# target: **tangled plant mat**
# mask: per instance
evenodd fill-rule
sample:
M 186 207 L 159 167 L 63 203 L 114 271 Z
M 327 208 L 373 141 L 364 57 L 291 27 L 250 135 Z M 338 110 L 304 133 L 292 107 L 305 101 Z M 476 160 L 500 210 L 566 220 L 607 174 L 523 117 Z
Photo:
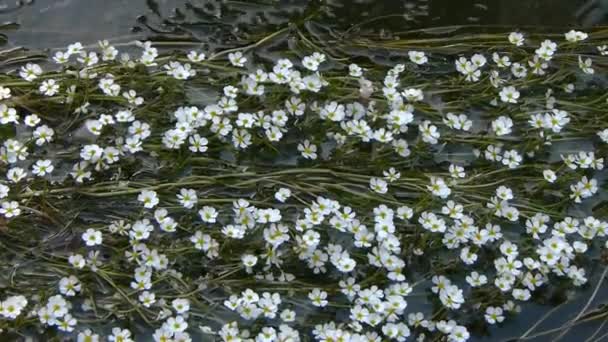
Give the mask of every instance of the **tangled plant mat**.
M 1 185 L 1 326 L 7 339 L 28 336 L 85 341 L 180 341 L 203 340 L 242 341 L 403 341 L 407 339 L 462 341 L 487 334 L 490 325 L 502 325 L 526 309 L 526 302 L 555 303 L 576 289 L 601 285 L 608 270 L 602 260 L 607 231 L 603 166 L 608 137 L 606 32 L 569 32 L 564 35 L 525 35 L 518 33 L 476 36 L 468 52 L 449 53 L 453 40 L 434 40 L 425 49 L 403 48 L 399 42 L 381 42 L 385 48 L 407 52 L 398 62 L 386 67 L 313 50 L 302 58 L 288 55 L 268 65 L 250 48 L 223 51 L 207 56 L 201 51 L 162 54 L 149 42 L 137 42 L 140 52 L 133 58 L 105 42 L 91 49 L 75 43 L 51 55 L 46 66 L 30 63 L 0 76 L 1 169 L 5 176 Z M 569 325 L 556 332 L 560 338 L 583 316 L 583 312 Z

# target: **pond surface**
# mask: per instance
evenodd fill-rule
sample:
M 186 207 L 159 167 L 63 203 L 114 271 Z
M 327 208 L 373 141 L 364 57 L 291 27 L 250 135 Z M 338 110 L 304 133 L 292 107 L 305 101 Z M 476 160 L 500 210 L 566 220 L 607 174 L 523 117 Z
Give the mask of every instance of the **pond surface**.
M 518 28 L 529 26 L 553 28 L 586 27 L 608 23 L 608 0 L 531 0 L 527 1 L 499 0 L 476 1 L 428 0 L 392 1 L 360 0 L 329 0 L 324 2 L 296 0 L 225 1 L 213 0 L 118 0 L 96 1 L 64 0 L 24 1 L 19 5 L 12 1 L 3 1 L 0 7 L 0 22 L 14 22 L 20 25 L 19 29 L 9 34 L 9 44 L 37 48 L 62 48 L 71 42 L 79 41 L 86 45 L 95 43 L 100 39 L 127 41 L 163 33 L 167 36 L 193 37 L 205 42 L 213 42 L 230 34 L 238 35 L 239 31 L 249 32 L 261 27 L 284 24 L 287 20 L 302 17 L 304 13 L 320 9 L 327 12 L 321 19 L 321 24 L 344 29 L 367 22 L 365 27 L 386 31 L 457 25 L 497 25 Z
M 170 40 L 188 42 L 199 41 L 211 50 L 237 46 L 251 37 L 271 32 L 293 20 L 300 20 L 316 10 L 320 13 L 315 19 L 320 26 L 336 30 L 380 34 L 390 38 L 395 32 L 434 27 L 458 25 L 490 25 L 524 29 L 531 26 L 564 32 L 573 27 L 588 27 L 608 24 L 608 0 L 489 0 L 485 1 L 427 0 L 393 1 L 363 0 L 344 1 L 330 0 L 324 2 L 291 0 L 248 2 L 244 1 L 184 0 L 39 0 L 17 4 L 13 1 L 4 1 L 0 6 L 0 23 L 11 22 L 18 24 L 18 28 L 3 32 L 8 38 L 7 44 L 0 49 L 21 46 L 32 49 L 47 49 L 64 48 L 67 44 L 78 41 L 89 46 L 104 38 L 114 43 L 127 43 L 137 39 Z M 591 303 L 587 303 L 595 288 L 599 274 L 595 274 L 588 287 L 578 292 L 565 304 L 557 308 L 532 304 L 524 306 L 525 313 L 499 327 L 492 327 L 486 337 L 477 337 L 470 340 L 487 341 L 507 340 L 522 335 L 543 315 L 547 315 L 547 319 L 535 328 L 535 332 L 558 327 L 575 316 L 587 305 L 595 307 L 608 301 L 608 285 L 601 286 Z M 595 321 L 575 327 L 563 340 L 568 341 L 583 341 L 593 333 L 601 323 Z M 550 341 L 549 337 L 539 336 L 532 341 Z

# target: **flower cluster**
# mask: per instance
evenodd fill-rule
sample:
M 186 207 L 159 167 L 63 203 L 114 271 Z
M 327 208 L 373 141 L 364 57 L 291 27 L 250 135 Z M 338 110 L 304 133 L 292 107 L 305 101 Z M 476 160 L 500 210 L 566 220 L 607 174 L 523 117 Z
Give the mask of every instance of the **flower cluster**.
M 410 337 L 465 341 L 473 335 L 476 320 L 502 325 L 521 310 L 519 305 L 543 296 L 544 289 L 582 287 L 592 279 L 587 252 L 607 248 L 608 221 L 583 205 L 599 203 L 608 129 L 597 125 L 605 122 L 603 93 L 598 100 L 582 96 L 577 78 L 591 78 L 603 66 L 585 48 L 594 35 L 572 30 L 564 35 L 564 41 L 536 40 L 514 31 L 490 53 L 479 51 L 452 56 L 436 81 L 422 80 L 411 72 L 432 68 L 436 56 L 420 49 L 408 51 L 405 61 L 381 69 L 350 63 L 337 67 L 335 57 L 315 51 L 297 60 L 281 58 L 268 65 L 244 49 L 208 54 L 198 51 L 164 56 L 152 42 L 136 42 L 141 53 L 134 58 L 103 41 L 91 52 L 77 42 L 51 56 L 59 70 L 45 73 L 39 65 L 27 62 L 0 91 L 0 126 L 7 132 L 1 143 L 0 211 L 7 258 L 34 258 L 32 274 L 12 269 L 11 286 L 0 306 L 4 326 L 19 329 L 34 325 L 85 341 L 133 341 L 137 338 L 124 324 L 132 320 L 144 322 L 154 331 L 147 339 L 157 341 L 192 341 L 201 333 L 225 341 L 301 341 L 311 336 L 320 341 L 404 341 Z M 586 147 L 563 153 L 559 145 L 583 139 Z M 198 93 L 201 83 L 216 94 L 201 101 Z M 427 302 L 413 310 L 407 303 L 424 294 Z M 608 50 L 600 45 L 592 52 L 601 56 Z M 584 51 L 576 58 L 571 57 L 579 46 Z

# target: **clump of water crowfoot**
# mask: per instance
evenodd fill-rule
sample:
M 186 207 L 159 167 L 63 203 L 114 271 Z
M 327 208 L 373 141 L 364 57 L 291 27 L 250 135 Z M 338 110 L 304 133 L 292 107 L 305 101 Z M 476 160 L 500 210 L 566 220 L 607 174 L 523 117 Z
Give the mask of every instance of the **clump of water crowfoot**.
M 465 342 L 479 323 L 500 324 L 518 314 L 522 302 L 546 300 L 546 294 L 558 289 L 584 286 L 597 264 L 597 252 L 606 248 L 606 222 L 583 205 L 597 200 L 608 136 L 605 92 L 581 83 L 605 71 L 607 46 L 588 47 L 594 36 L 572 30 L 559 39 L 535 41 L 516 31 L 503 37 L 503 47 L 451 57 L 452 71 L 421 79 L 415 71 L 432 69 L 433 52 L 408 51 L 408 58 L 389 68 L 340 63 L 320 50 L 298 59 L 283 58 L 268 66 L 246 50 L 162 54 L 149 42 L 137 42 L 142 54 L 132 57 L 103 41 L 94 50 L 75 43 L 49 57 L 55 65 L 28 64 L 0 77 L 0 121 L 3 139 L 0 154 L 6 176 L 0 187 L 2 223 L 2 294 L 0 327 L 7 333 L 20 335 L 71 336 L 80 341 L 130 341 L 141 338 L 163 341 L 187 341 L 204 338 L 227 341 L 370 341 L 436 338 Z M 587 143 L 581 148 L 556 156 L 555 146 L 570 141 Z M 422 295 L 428 299 L 414 309 L 407 303 Z M 210 89 L 217 91 L 217 98 L 195 96 Z

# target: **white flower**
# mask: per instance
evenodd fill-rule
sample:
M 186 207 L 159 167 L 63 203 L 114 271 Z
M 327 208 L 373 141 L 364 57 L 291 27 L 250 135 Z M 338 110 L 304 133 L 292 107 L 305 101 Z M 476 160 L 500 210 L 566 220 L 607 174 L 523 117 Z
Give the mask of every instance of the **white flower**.
M 393 133 L 390 131 L 385 129 L 385 128 L 381 128 L 373 132 L 373 139 L 374 139 L 380 142 L 385 143 L 389 142 L 393 140 Z
M 102 244 L 102 234 L 101 232 L 91 228 L 88 228 L 82 235 L 82 240 L 85 241 L 86 245 L 90 247 Z
M 471 57 L 471 63 L 473 63 L 477 68 L 481 68 L 487 63 L 487 59 L 481 54 L 476 54 Z
M 501 56 L 499 54 L 495 52 L 492 56 L 493 61 L 496 63 L 499 68 L 505 68 L 511 65 L 511 62 L 509 57 L 505 55 Z
M 426 120 L 419 125 L 419 129 L 420 133 L 422 136 L 422 140 L 430 144 L 437 144 L 440 137 L 440 133 L 438 131 L 436 126 L 432 125 L 430 121 Z
M 468 131 L 471 127 L 473 123 L 471 120 L 469 120 L 467 116 L 463 114 L 457 115 L 456 115 L 452 113 L 447 113 L 445 118 L 443 120 L 444 124 L 453 129 Z
M 116 327 L 112 329 L 112 335 L 108 336 L 108 340 L 111 342 L 133 342 L 133 340 L 131 337 L 131 332 L 127 329 L 123 329 Z
M 547 61 L 552 59 L 557 49 L 557 45 L 556 43 L 549 40 L 544 40 L 546 41 L 541 42 L 541 46 L 537 49 L 535 50 L 535 54 L 541 58 Z
M 527 75 L 527 69 L 525 66 L 518 63 L 513 63 L 511 67 L 511 73 L 517 78 L 525 78 Z
M 156 302 L 155 294 L 151 292 L 147 291 L 143 291 L 139 296 L 138 298 L 142 305 L 146 307 L 149 307 Z
M 125 144 L 122 146 L 123 152 L 133 154 L 138 152 L 142 150 L 142 143 L 140 139 L 135 137 L 130 137 L 125 140 Z
M 343 120 L 345 116 L 345 106 L 335 101 L 330 102 L 325 104 L 321 111 L 320 110 L 319 116 L 323 119 L 328 119 L 335 122 L 339 122 Z
M 115 60 L 116 57 L 118 53 L 118 50 L 113 46 L 111 46 L 107 40 L 101 40 L 103 41 L 98 41 L 98 45 L 102 50 L 102 60 L 105 61 L 110 61 Z
M 139 240 L 144 240 L 148 238 L 150 234 L 153 230 L 153 227 L 148 219 L 142 219 L 144 220 L 139 220 L 134 222 L 130 231 L 129 230 L 129 235 L 132 239 Z
M 69 45 L 68 45 L 66 53 L 69 57 L 69 55 L 73 55 L 80 54 L 83 50 L 83 46 L 80 42 L 76 42 Z
M 499 307 L 487 307 L 484 316 L 486 320 L 489 324 L 493 324 L 502 322 L 503 321 L 505 317 L 503 315 L 503 309 Z
M 285 101 L 285 105 L 287 112 L 293 115 L 297 116 L 301 116 L 304 114 L 306 107 L 306 103 L 304 102 L 299 98 L 294 96 L 289 99 Z
M 464 207 L 460 204 L 458 204 L 451 200 L 449 200 L 443 208 L 442 206 L 442 213 L 451 217 L 452 218 L 456 219 L 460 219 L 463 217 L 463 213 Z
M 372 177 L 370 180 L 370 189 L 377 193 L 384 194 L 388 191 L 388 185 L 386 181 L 380 178 Z
M 570 42 L 576 42 L 580 41 L 585 40 L 588 38 L 588 34 L 580 31 L 579 31 L 572 30 L 564 34 L 566 40 Z
M 496 194 L 499 198 L 503 200 L 508 201 L 514 198 L 513 194 L 511 189 L 505 186 L 501 186 L 496 189 Z
M 395 340 L 399 342 L 403 342 L 407 340 L 411 333 L 409 329 L 405 323 L 401 322 L 399 323 L 387 323 L 382 326 L 382 331 L 385 336 L 390 340 Z
M 513 289 L 512 294 L 515 299 L 523 301 L 527 301 L 531 296 L 530 291 L 527 289 Z
M 144 207 L 150 209 L 150 208 L 154 208 L 159 202 L 159 200 L 156 192 L 151 190 L 142 190 L 138 196 L 137 200 L 143 203 L 144 203 Z
M 195 51 L 190 51 L 187 56 L 188 59 L 192 62 L 199 62 L 204 61 L 206 57 L 204 53 Z
M 0 184 L 0 199 L 3 198 L 7 197 L 10 190 L 11 189 L 7 186 L 3 184 Z
M 302 65 L 307 69 L 314 72 L 318 70 L 319 63 L 318 62 L 318 61 L 311 56 L 305 56 L 302 60 Z
M 345 251 L 340 253 L 333 253 L 330 258 L 332 263 L 340 272 L 347 273 L 353 271 L 357 264 L 356 261 L 349 256 L 348 252 Z
M 567 270 L 567 276 L 573 280 L 573 284 L 576 286 L 580 286 L 586 283 L 587 282 L 587 278 L 585 276 L 585 270 L 582 268 L 577 268 L 579 267 L 572 265 L 574 266 L 570 266 Z
M 295 321 L 296 315 L 295 311 L 289 310 L 290 309 L 285 309 L 281 312 L 280 316 L 281 320 L 286 323 L 293 322 Z
M 449 169 L 450 176 L 453 178 L 465 178 L 466 176 L 465 170 L 464 167 L 452 164 L 450 164 Z
M 176 79 L 181 80 L 185 80 L 196 75 L 196 70 L 191 68 L 191 64 L 182 64 L 178 62 L 172 61 L 162 67 L 166 70 L 166 74 Z
M 24 122 L 28 127 L 34 127 L 38 125 L 40 123 L 41 119 L 35 114 L 30 114 L 25 117 Z
M 116 121 L 119 122 L 131 122 L 135 120 L 135 118 L 131 110 L 119 110 L 115 115 Z
M 313 306 L 320 307 L 325 307 L 328 303 L 327 299 L 326 301 L 327 296 L 327 292 L 321 290 L 317 288 L 316 288 L 309 292 L 308 297 L 311 301 Z
M 508 37 L 509 42 L 517 46 L 522 46 L 524 42 L 524 37 L 522 33 L 516 32 L 511 32 Z
M 60 295 L 54 295 L 47 300 L 46 308 L 53 317 L 58 318 L 62 317 L 67 314 L 68 310 L 68 304 L 66 300 Z
M 565 111 L 556 109 L 553 109 L 551 113 L 547 113 L 543 116 L 543 120 L 542 127 L 547 129 L 551 129 L 555 133 L 561 132 L 564 127 L 570 122 L 569 114 Z
M 81 289 L 81 285 L 79 279 L 72 275 L 71 276 L 62 278 L 59 283 L 59 289 L 61 293 L 67 296 L 75 296 Z
M 70 255 L 68 259 L 69 263 L 74 267 L 78 269 L 82 269 L 85 266 L 86 262 L 83 256 L 79 254 L 72 254 L 74 255 Z
M 8 202 L 6 201 L 1 203 L 0 214 L 4 215 L 7 218 L 15 217 L 20 215 L 21 211 L 19 208 L 18 202 L 14 201 L 12 201 Z
M 394 182 L 398 180 L 401 176 L 401 173 L 397 171 L 396 170 L 394 167 L 392 167 L 387 170 L 383 171 L 383 174 L 385 178 L 388 182 Z
M 608 128 L 605 129 L 597 132 L 598 137 L 600 137 L 600 138 L 604 143 L 608 143 Z
M 423 100 L 424 99 L 424 95 L 422 91 L 423 90 L 412 88 L 408 89 L 405 89 L 401 94 L 405 97 L 408 102 L 418 102 Z
M 578 60 L 579 68 L 586 74 L 592 75 L 595 71 L 592 67 L 592 62 L 591 58 L 586 58 L 588 59 L 583 60 L 581 56 L 578 56 Z
M 551 170 L 548 169 L 543 171 L 543 176 L 549 183 L 553 183 L 557 178 L 555 172 Z
M 207 223 L 215 223 L 218 215 L 218 213 L 216 209 L 212 207 L 208 206 L 203 206 L 203 207 L 198 213 L 202 220 Z
M 309 140 L 304 140 L 302 143 L 298 144 L 297 148 L 298 150 L 304 158 L 313 160 L 317 159 L 317 146 L 313 144 L 311 144 Z
M 354 63 L 349 65 L 349 75 L 353 77 L 361 77 L 363 74 L 363 69 Z
M 8 319 L 13 320 L 20 316 L 24 308 L 27 306 L 28 302 L 25 296 L 19 295 L 15 296 L 11 296 L 0 302 L 0 313 L 3 317 Z
M 128 103 L 135 106 L 140 106 L 144 101 L 143 97 L 138 97 L 136 91 L 134 90 L 130 90 L 127 92 L 123 92 L 122 96 L 127 99 Z
M 540 59 L 537 55 L 535 55 L 532 60 L 528 61 L 528 65 L 532 68 L 532 73 L 536 75 L 543 75 L 547 72 L 544 70 L 548 68 L 548 64 L 544 61 Z M 523 78 L 525 75 L 521 74 Z
M 291 190 L 287 188 L 280 188 L 275 194 L 274 196 L 279 202 L 284 203 L 291 195 Z
M 427 189 L 432 192 L 432 194 L 439 197 L 444 199 L 448 197 L 451 193 L 451 189 L 448 187 L 443 178 L 439 177 L 435 177 L 431 176 L 431 185 L 427 186 Z
M 0 104 L 0 124 L 4 125 L 10 123 L 18 124 L 19 116 L 15 108 L 8 107 L 8 106 L 4 104 Z
M 177 298 L 172 301 L 172 306 L 176 312 L 176 313 L 181 314 L 188 312 L 190 309 L 190 301 L 187 299 Z
M 100 340 L 100 336 L 89 329 L 86 329 L 86 330 L 79 332 L 77 336 L 77 342 L 99 342 Z
M 488 281 L 486 276 L 484 275 L 480 275 L 480 274 L 476 272 L 472 272 L 469 276 L 466 276 L 466 281 L 473 287 L 477 287 L 485 285 Z
M 244 266 L 248 268 L 250 268 L 256 265 L 258 261 L 258 259 L 255 255 L 249 254 L 245 254 L 241 256 L 241 260 Z
M 510 168 L 515 168 L 519 166 L 523 159 L 521 155 L 515 150 L 508 150 L 510 151 L 505 151 L 505 152 L 502 158 L 502 164 L 507 166 Z
M 240 51 L 236 51 L 238 52 L 231 53 L 228 55 L 230 63 L 234 66 L 239 67 L 243 67 L 246 62 L 247 62 L 247 58 L 243 57 L 243 55 Z
M 577 253 L 584 253 L 588 250 L 588 246 L 586 243 L 579 241 L 574 241 L 572 245 L 572 246 Z
M 419 65 L 422 65 L 427 63 L 428 62 L 428 58 L 426 56 L 424 52 L 416 51 L 409 51 L 408 54 L 410 61 Z
M 162 230 L 166 232 L 175 232 L 177 227 L 177 222 L 172 218 L 170 217 L 166 217 L 161 221 L 159 223 L 161 230 Z
M 61 51 L 58 51 L 54 54 L 53 59 L 57 64 L 64 64 L 68 62 L 70 55 L 69 53 Z
M 103 149 L 99 146 L 95 144 L 90 144 L 92 145 L 86 145 L 83 147 L 81 151 L 80 156 L 84 161 L 97 162 L 102 157 L 103 153 Z
M 507 116 L 501 116 L 492 122 L 492 129 L 497 136 L 500 136 L 509 134 L 512 132 L 513 122 L 511 118 Z
M 190 209 L 194 207 L 194 205 L 198 202 L 198 198 L 195 190 L 191 189 L 181 189 L 179 195 L 178 193 L 177 197 L 181 205 L 185 208 Z
M 466 328 L 465 326 L 454 326 L 449 333 L 448 338 L 448 342 L 463 342 L 468 340 L 470 336 L 470 334 Z
M 463 57 L 462 57 L 456 61 L 456 67 L 459 72 L 465 76 L 465 80 L 469 82 L 475 82 L 479 81 L 481 75 L 481 71 L 479 67 L 474 63 L 470 61 Z
M 101 90 L 105 94 L 109 96 L 117 96 L 120 92 L 120 85 L 116 83 L 114 83 L 114 80 L 110 74 L 109 77 L 100 79 L 98 84 L 97 85 Z
M 21 67 L 19 75 L 25 80 L 30 82 L 34 80 L 39 77 L 42 73 L 42 68 L 37 64 L 27 63 L 26 65 Z
M 455 285 L 447 285 L 439 291 L 439 298 L 443 305 L 448 308 L 453 309 L 458 309 L 464 303 L 464 299 L 462 290 Z
M 229 85 L 224 87 L 223 90 L 225 96 L 231 98 L 236 98 L 238 94 L 238 88 Z
M 411 150 L 409 148 L 407 141 L 403 139 L 392 140 L 392 145 L 395 151 L 399 156 L 403 157 L 407 157 L 411 154 Z
M 135 121 L 133 122 L 132 122 L 128 129 L 129 133 L 133 137 L 139 140 L 144 140 L 149 137 L 151 133 L 150 129 L 150 125 L 144 122 L 139 121 Z
M 27 176 L 27 172 L 21 168 L 17 167 L 15 167 L 8 170 L 6 175 L 8 180 L 14 183 L 17 183 L 23 179 Z
M 51 162 L 50 160 L 38 160 L 34 166 L 33 165 L 33 170 L 32 172 L 36 175 L 41 177 L 51 173 L 54 169 L 54 167 Z
M 11 98 L 11 89 L 7 87 L 0 86 L 0 100 L 3 100 Z
M 520 96 L 520 93 L 513 86 L 509 86 L 507 87 L 503 87 L 499 94 L 500 97 L 502 102 L 509 103 L 517 103 Z
M 189 147 L 190 151 L 195 152 L 206 152 L 208 148 L 207 145 L 208 145 L 208 141 L 205 137 L 201 137 L 199 134 L 195 134 L 189 138 L 189 139 L 190 146 Z
M 54 79 L 48 79 L 50 80 L 45 80 L 39 88 L 40 92 L 47 96 L 52 96 L 56 94 L 59 90 L 59 86 Z
M 35 131 L 33 132 L 33 136 L 36 140 L 36 145 L 41 146 L 46 143 L 51 142 L 53 139 L 54 134 L 54 130 L 45 125 L 44 125 L 37 127 Z M 0 108 L 1 110 L 1 106 L 0 104 Z
M 270 126 L 269 128 L 265 130 L 265 134 L 269 141 L 271 141 L 275 142 L 280 141 L 283 136 L 283 133 L 279 127 L 274 126 Z

